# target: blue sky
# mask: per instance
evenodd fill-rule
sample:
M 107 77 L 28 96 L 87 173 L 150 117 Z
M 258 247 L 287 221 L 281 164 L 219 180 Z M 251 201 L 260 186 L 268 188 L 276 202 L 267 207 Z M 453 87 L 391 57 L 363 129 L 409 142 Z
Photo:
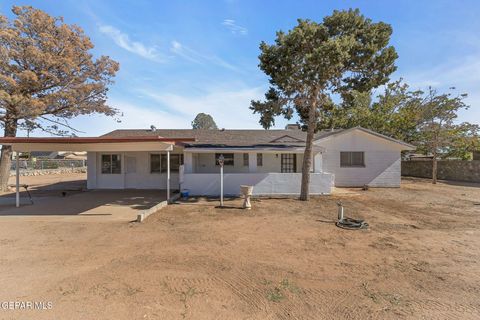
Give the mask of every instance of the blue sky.
M 444 1 L 440 0 L 420 1 L 392 1 L 378 0 L 350 1 L 245 1 L 237 0 L 215 1 L 106 1 L 75 0 L 9 1 L 0 0 L 0 12 L 11 17 L 10 9 L 12 5 L 31 5 L 56 16 L 63 16 L 66 22 L 80 25 L 95 44 L 94 55 L 108 55 L 121 63 L 121 69 L 109 93 L 109 103 L 124 112 L 120 122 L 101 116 L 82 116 L 70 122 L 87 135 L 98 135 L 117 128 L 147 128 L 152 124 L 160 128 L 189 128 L 191 121 L 198 112 L 210 113 L 221 128 L 259 128 L 258 117 L 248 109 L 250 100 L 262 98 L 268 86 L 267 78 L 257 67 L 260 41 L 273 42 L 276 30 L 289 30 L 295 25 L 297 17 L 319 21 L 335 9 L 360 8 L 363 14 L 376 21 L 380 20 L 391 24 L 394 31 L 392 42 L 399 54 L 398 70 L 391 78 L 402 77 L 415 88 L 426 88 L 431 85 L 443 91 L 454 85 L 458 92 L 470 94 L 467 101 L 472 107 L 460 114 L 460 121 L 480 122 L 480 1 Z M 287 122 L 279 118 L 276 128 L 282 128 Z

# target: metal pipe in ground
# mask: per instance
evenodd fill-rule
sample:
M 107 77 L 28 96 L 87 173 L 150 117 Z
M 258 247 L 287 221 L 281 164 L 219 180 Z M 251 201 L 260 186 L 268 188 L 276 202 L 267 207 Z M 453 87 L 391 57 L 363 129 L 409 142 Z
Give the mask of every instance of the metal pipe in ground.
M 338 216 L 338 221 L 343 221 L 344 217 L 344 208 L 341 202 L 337 202 L 338 210 L 337 208 Z

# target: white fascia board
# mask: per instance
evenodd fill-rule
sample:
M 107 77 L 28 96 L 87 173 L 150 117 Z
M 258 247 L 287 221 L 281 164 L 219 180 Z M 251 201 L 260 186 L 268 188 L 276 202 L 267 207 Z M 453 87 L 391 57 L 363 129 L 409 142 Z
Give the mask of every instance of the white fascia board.
M 14 151 L 26 152 L 35 151 L 76 151 L 99 152 L 110 152 L 145 151 L 173 151 L 173 144 L 162 142 L 150 142 L 130 142 L 108 143 L 13 143 L 12 147 Z

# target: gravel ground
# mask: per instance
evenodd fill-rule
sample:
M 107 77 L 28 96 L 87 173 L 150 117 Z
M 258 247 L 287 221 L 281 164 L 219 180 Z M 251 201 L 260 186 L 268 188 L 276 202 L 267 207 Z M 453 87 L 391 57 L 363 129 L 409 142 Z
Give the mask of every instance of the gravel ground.
M 241 199 L 228 200 L 226 209 L 215 208 L 219 202 L 206 199 L 196 199 L 171 206 L 154 214 L 143 224 L 119 222 L 101 224 L 58 220 L 30 221 L 23 218 L 4 220 L 0 216 L 0 301 L 41 301 L 53 303 L 50 310 L 0 310 L 0 319 L 293 319 L 480 319 L 480 185 L 440 183 L 434 186 L 423 180 L 405 178 L 400 189 L 342 189 L 332 196 L 316 197 L 307 203 L 292 199 L 255 199 L 251 211 L 240 210 Z M 347 216 L 366 219 L 370 225 L 369 230 L 351 231 L 336 228 L 333 223 L 336 216 L 336 203 L 339 199 L 344 203 Z

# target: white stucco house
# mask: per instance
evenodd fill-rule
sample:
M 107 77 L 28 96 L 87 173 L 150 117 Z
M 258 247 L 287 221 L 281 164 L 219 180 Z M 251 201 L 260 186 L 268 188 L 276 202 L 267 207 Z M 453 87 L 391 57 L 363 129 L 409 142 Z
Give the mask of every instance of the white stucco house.
M 226 130 L 156 129 L 116 130 L 99 137 L 85 138 L 0 138 L 0 143 L 12 145 L 15 151 L 87 151 L 87 162 L 88 166 L 87 185 L 89 189 L 160 189 L 171 190 L 188 189 L 191 195 L 217 196 L 220 191 L 218 156 L 223 155 L 225 159 L 224 170 L 224 186 L 225 194 L 238 195 L 240 185 L 254 185 L 254 195 L 295 195 L 299 193 L 306 134 L 295 125 L 288 125 L 285 130 Z M 315 136 L 310 188 L 311 194 L 329 194 L 332 187 L 355 187 L 367 185 L 371 187 L 399 187 L 401 178 L 401 151 L 415 149 L 411 145 L 360 127 L 348 129 L 339 129 L 319 132 Z

